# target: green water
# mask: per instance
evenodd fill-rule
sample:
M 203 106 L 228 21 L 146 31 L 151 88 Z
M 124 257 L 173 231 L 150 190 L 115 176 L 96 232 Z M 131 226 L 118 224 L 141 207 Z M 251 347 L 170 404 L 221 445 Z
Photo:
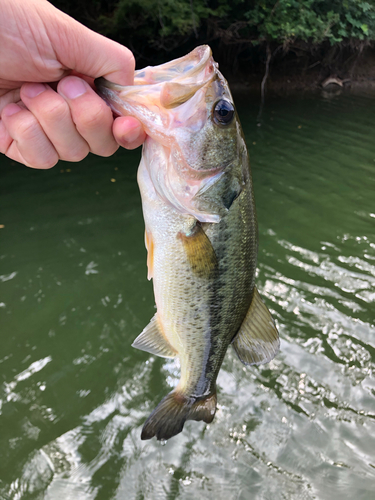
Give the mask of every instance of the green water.
M 146 254 L 143 241 L 144 229 L 136 177 L 139 152 L 120 152 L 110 159 L 91 157 L 78 164 L 61 164 L 49 171 L 35 171 L 0 158 L 0 276 L 0 499 L 90 500 L 195 499 L 236 500 L 375 499 L 375 382 L 372 376 L 375 354 L 375 95 L 354 95 L 347 93 L 335 96 L 327 94 L 268 98 L 259 128 L 256 123 L 259 102 L 251 96 L 237 96 L 237 103 L 250 151 L 260 231 L 258 286 L 277 322 L 281 337 L 281 352 L 268 366 L 244 368 L 230 348 L 218 378 L 218 410 L 212 425 L 188 421 L 183 432 L 163 446 L 154 440 L 142 443 L 139 432 L 148 414 L 178 380 L 178 365 L 130 348 L 130 344 L 155 313 L 151 283 L 146 280 Z

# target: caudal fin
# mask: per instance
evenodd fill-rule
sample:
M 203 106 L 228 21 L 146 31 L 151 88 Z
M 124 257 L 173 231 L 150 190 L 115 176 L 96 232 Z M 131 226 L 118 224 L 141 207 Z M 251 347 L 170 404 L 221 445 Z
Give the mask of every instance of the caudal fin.
M 212 394 L 204 398 L 189 397 L 176 390 L 174 390 L 165 397 L 151 414 L 148 418 L 143 427 L 141 435 L 142 440 L 150 439 L 155 436 L 159 440 L 166 440 L 176 435 L 182 431 L 186 420 L 202 420 L 208 423 L 212 422 L 216 411 L 216 391 Z

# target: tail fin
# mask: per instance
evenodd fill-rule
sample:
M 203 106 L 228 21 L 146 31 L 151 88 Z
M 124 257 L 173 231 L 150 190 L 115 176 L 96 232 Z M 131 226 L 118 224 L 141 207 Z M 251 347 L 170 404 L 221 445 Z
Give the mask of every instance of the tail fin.
M 204 398 L 189 397 L 176 390 L 174 390 L 165 397 L 151 414 L 148 418 L 143 427 L 141 435 L 142 440 L 150 439 L 155 436 L 159 440 L 166 440 L 176 435 L 182 431 L 186 420 L 202 420 L 208 423 L 212 422 L 216 411 L 216 391 Z

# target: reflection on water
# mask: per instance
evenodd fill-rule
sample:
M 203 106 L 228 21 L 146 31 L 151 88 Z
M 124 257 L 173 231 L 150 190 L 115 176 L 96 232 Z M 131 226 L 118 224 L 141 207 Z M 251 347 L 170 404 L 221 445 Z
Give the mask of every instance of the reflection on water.
M 283 499 L 374 499 L 375 483 L 375 384 L 372 374 L 375 357 L 375 200 L 374 96 L 344 94 L 328 98 L 319 95 L 268 99 L 261 128 L 256 126 L 257 101 L 238 95 L 239 108 L 251 156 L 260 230 L 258 285 L 278 324 L 282 340 L 280 354 L 267 366 L 244 368 L 229 349 L 218 379 L 218 410 L 212 425 L 188 421 L 183 432 L 163 446 L 155 441 L 140 442 L 140 430 L 149 413 L 178 380 L 178 364 L 131 349 L 130 344 L 154 314 L 153 290 L 147 281 L 140 200 L 135 181 L 138 154 L 123 152 L 110 159 L 91 158 L 66 170 L 64 164 L 48 172 L 35 172 L 1 158 L 0 269 L 0 499 L 96 500 L 121 499 Z

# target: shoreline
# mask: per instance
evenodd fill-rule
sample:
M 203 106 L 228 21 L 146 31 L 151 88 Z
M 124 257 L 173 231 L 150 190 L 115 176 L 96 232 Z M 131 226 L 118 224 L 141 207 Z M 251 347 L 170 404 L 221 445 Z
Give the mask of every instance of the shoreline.
M 361 92 L 375 90 L 375 50 L 369 47 L 350 64 L 335 65 L 328 67 L 319 65 L 319 60 L 308 69 L 303 60 L 293 65 L 288 59 L 278 60 L 270 64 L 269 73 L 266 83 L 266 92 L 283 93 L 306 91 L 344 91 L 348 90 Z M 265 69 L 265 63 L 254 68 L 255 71 L 246 71 L 242 68 L 236 73 L 231 72 L 229 68 L 222 68 L 232 90 L 237 91 L 260 91 Z M 332 82 L 324 86 L 328 81 Z
M 316 92 L 318 91 L 332 94 L 336 94 L 344 92 L 353 92 L 357 93 L 370 92 L 375 92 L 375 79 L 371 78 L 363 79 L 354 80 L 346 84 L 342 87 L 335 84 L 331 84 L 326 87 L 323 87 L 320 81 L 308 82 L 298 82 L 277 80 L 277 79 L 267 82 L 266 93 L 283 95 L 291 93 Z M 249 83 L 245 81 L 239 81 L 233 78 L 228 78 L 228 81 L 231 91 L 236 93 L 241 92 L 261 93 L 261 80 L 255 81 Z

